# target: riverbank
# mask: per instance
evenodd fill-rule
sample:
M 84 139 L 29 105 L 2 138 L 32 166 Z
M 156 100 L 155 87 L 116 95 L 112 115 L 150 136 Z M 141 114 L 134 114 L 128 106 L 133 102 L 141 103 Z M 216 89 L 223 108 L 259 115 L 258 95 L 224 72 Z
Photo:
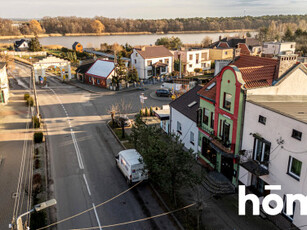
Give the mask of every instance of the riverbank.
M 110 36 L 119 35 L 117 36 L 126 35 L 161 35 L 166 34 L 164 35 L 173 34 L 191 34 L 212 33 L 233 33 L 258 32 L 255 30 L 241 29 L 243 30 L 227 30 L 207 31 L 209 30 L 203 31 L 169 31 L 168 33 L 160 32 L 155 33 L 147 32 L 122 32 L 102 33 L 73 33 L 61 34 L 57 33 L 47 34 L 37 34 L 38 38 L 55 37 L 74 37 L 81 36 L 79 37 L 88 36 Z M 16 36 L 0 36 L 0 40 L 20 39 L 25 38 L 32 38 L 36 36 L 34 35 L 20 35 Z

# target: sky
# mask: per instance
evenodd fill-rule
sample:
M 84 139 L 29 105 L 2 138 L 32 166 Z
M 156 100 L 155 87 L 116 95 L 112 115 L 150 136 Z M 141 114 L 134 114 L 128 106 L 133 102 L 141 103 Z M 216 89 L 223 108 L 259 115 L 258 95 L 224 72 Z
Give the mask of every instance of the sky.
M 75 0 L 0 0 L 1 4 L 0 13 L 0 18 L 41 18 L 45 16 L 66 16 L 89 17 L 102 16 L 112 18 L 141 18 L 148 19 L 171 18 L 206 17 L 221 17 L 242 16 L 249 15 L 254 16 L 288 14 L 307 14 L 307 0 L 85 0 L 81 1 Z

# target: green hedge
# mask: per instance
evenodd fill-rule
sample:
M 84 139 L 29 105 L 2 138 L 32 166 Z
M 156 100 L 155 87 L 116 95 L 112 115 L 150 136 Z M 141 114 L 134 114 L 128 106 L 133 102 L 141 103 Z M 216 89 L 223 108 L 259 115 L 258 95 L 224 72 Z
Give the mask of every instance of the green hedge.
M 41 143 L 43 140 L 43 132 L 35 132 L 34 135 L 34 142 L 37 143 Z

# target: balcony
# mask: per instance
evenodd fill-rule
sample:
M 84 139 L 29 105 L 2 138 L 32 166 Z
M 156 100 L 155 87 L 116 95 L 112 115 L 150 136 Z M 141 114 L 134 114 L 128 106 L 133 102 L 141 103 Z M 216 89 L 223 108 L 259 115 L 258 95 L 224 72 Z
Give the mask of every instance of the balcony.
M 217 138 L 217 137 L 214 136 L 211 140 L 211 144 L 210 142 L 211 147 L 215 149 L 216 151 L 221 152 L 227 154 L 234 154 L 235 144 L 231 144 L 227 142 L 223 142 L 222 140 Z
M 259 162 L 253 160 L 249 160 L 249 161 L 242 163 L 241 162 L 241 166 L 247 170 L 248 171 L 257 176 L 259 176 L 268 175 L 269 173 L 268 169 L 264 168 Z

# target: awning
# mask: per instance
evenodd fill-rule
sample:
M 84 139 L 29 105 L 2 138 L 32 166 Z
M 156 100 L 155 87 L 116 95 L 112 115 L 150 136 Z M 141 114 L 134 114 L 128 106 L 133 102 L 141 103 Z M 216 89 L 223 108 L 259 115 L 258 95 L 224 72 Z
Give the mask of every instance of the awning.
M 156 68 L 159 67 L 165 67 L 169 66 L 165 63 L 159 62 L 157 62 L 152 65 L 152 66 Z

